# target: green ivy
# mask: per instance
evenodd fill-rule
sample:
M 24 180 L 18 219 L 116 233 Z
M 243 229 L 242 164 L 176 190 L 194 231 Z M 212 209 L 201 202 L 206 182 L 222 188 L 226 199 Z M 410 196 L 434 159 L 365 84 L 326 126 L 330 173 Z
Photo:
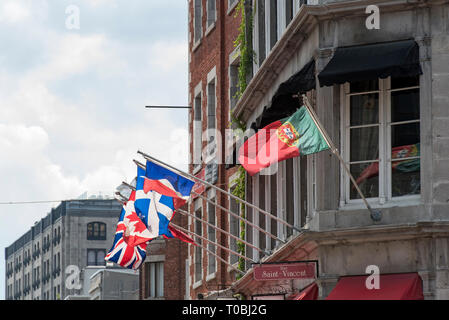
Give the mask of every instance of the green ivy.
M 240 99 L 246 89 L 248 84 L 247 82 L 248 76 L 251 71 L 252 66 L 255 53 L 252 49 L 248 44 L 248 38 L 246 33 L 247 27 L 247 23 L 248 21 L 248 29 L 252 34 L 253 26 L 253 22 L 254 18 L 252 14 L 247 21 L 246 18 L 245 4 L 245 0 L 240 0 L 236 8 L 234 17 L 237 18 L 240 13 L 241 18 L 241 22 L 239 28 L 239 34 L 234 42 L 234 47 L 240 47 L 240 61 L 238 71 L 238 80 L 236 96 L 234 96 L 238 99 Z M 235 123 L 238 127 L 244 131 L 246 129 L 244 122 L 237 118 L 233 115 L 231 115 L 231 123 Z
M 239 198 L 245 200 L 246 171 L 241 165 L 238 170 L 238 178 L 234 180 L 235 186 L 233 190 L 232 189 L 232 194 Z M 245 245 L 242 241 L 237 241 L 237 252 L 245 256 Z M 245 234 L 246 226 L 244 221 L 240 221 L 240 239 L 245 239 Z M 239 257 L 238 266 L 239 270 L 245 271 L 245 259 Z M 245 205 L 239 201 L 240 207 L 240 215 L 242 218 L 246 218 Z M 241 274 L 237 274 L 237 279 L 241 279 Z

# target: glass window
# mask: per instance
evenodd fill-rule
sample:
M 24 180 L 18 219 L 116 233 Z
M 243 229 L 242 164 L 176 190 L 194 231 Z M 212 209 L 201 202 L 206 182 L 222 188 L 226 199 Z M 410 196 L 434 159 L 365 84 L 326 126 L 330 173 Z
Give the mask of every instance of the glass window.
M 365 197 L 388 199 L 401 196 L 419 194 L 420 190 L 420 111 L 418 77 L 410 77 L 408 78 L 389 78 L 376 81 L 365 81 L 350 83 L 348 93 L 348 113 L 346 117 L 346 130 L 349 152 L 346 156 L 351 172 Z M 346 178 L 346 184 L 348 192 L 348 200 L 361 198 L 351 182 Z
M 94 222 L 87 224 L 87 240 L 106 240 L 106 224 L 101 222 Z

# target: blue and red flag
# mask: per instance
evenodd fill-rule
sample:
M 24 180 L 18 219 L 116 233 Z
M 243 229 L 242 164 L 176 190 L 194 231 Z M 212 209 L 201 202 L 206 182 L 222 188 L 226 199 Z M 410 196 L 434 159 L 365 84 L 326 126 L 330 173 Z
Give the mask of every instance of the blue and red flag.
M 143 223 L 136 214 L 134 205 L 135 201 L 135 192 L 133 191 L 129 199 L 123 207 L 119 219 L 113 244 L 111 249 L 104 259 L 107 261 L 113 262 L 123 267 L 131 269 L 138 269 L 146 257 L 146 252 L 147 242 L 151 240 L 151 234 Z
M 176 210 L 187 202 L 190 196 L 191 191 L 195 182 L 152 162 L 148 161 L 145 170 L 139 167 L 136 184 L 136 199 L 135 203 L 136 213 L 146 226 L 153 238 L 160 236 L 164 236 L 167 238 L 172 238 L 173 234 L 169 229 L 169 224 L 173 217 Z

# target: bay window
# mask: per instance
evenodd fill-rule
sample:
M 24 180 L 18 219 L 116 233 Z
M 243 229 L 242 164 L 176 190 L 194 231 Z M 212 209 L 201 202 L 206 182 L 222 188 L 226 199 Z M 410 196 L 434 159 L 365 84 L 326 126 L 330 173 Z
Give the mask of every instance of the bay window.
M 382 204 L 391 199 L 398 197 L 419 195 L 421 190 L 420 177 L 420 116 L 419 93 L 419 76 L 400 78 L 392 78 L 346 83 L 343 87 L 344 108 L 342 110 L 343 135 L 342 148 L 344 158 L 352 174 L 365 197 Z M 360 201 L 360 196 L 345 173 L 342 178 L 342 197 L 345 203 Z

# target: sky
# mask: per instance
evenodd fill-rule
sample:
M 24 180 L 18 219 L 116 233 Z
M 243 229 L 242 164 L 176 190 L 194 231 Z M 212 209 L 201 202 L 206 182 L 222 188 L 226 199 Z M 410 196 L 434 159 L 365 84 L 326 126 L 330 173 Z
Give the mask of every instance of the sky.
M 187 169 L 188 151 L 187 110 L 145 109 L 146 105 L 188 105 L 188 63 L 187 0 L 0 0 L 0 203 L 11 202 L 74 199 L 84 193 L 110 195 L 122 181 L 130 182 L 135 176 L 136 168 L 132 160 L 144 161 L 137 151 L 142 151 L 182 169 Z M 10 245 L 59 203 L 40 204 L 0 205 L 0 300 L 5 298 L 5 265 L 4 248 Z

